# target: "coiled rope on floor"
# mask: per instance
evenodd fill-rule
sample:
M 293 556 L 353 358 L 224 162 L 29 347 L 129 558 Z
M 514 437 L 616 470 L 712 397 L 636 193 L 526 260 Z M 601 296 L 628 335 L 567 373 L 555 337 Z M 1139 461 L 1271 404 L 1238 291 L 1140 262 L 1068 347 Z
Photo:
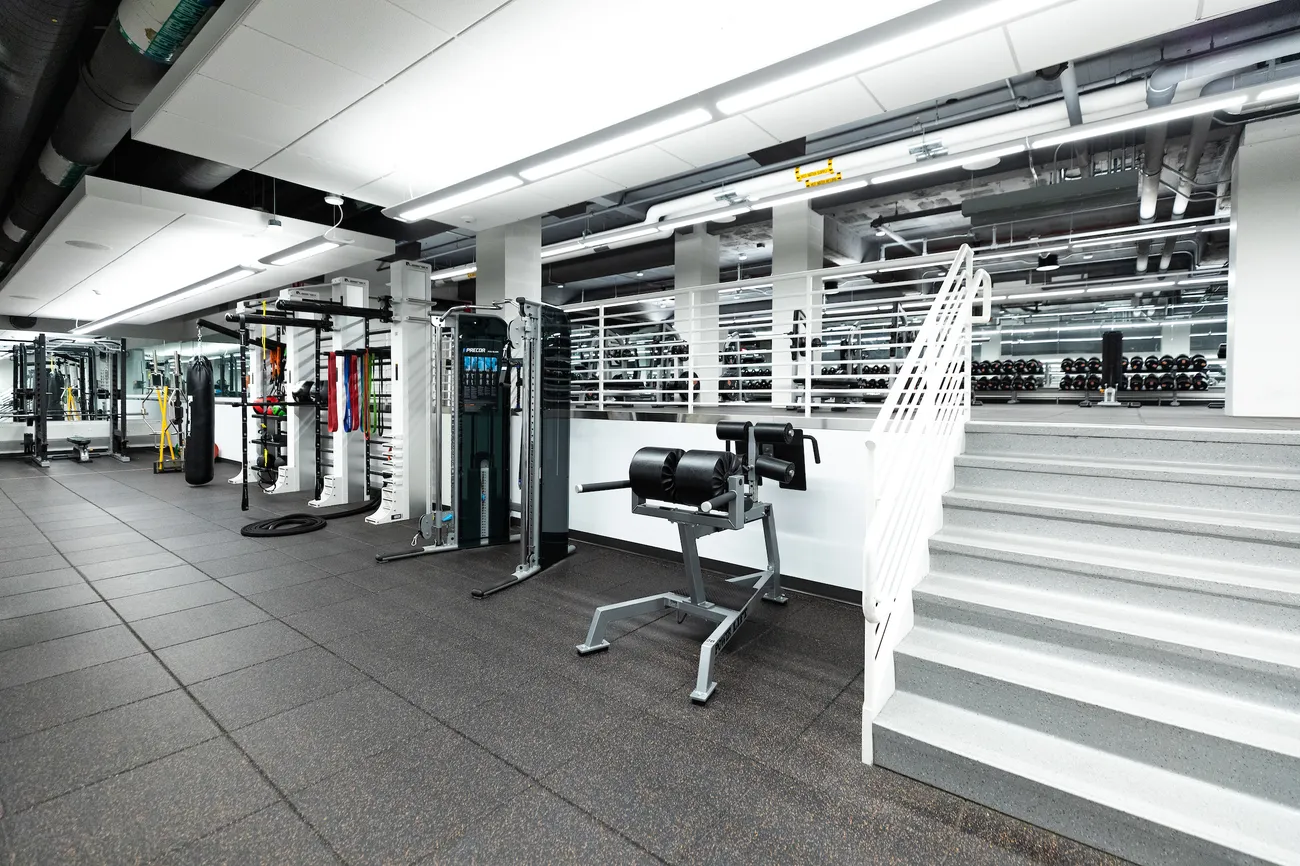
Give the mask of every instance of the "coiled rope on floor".
M 324 529 L 328 520 L 365 514 L 374 511 L 380 503 L 380 497 L 376 496 L 358 506 L 343 506 L 320 510 L 312 514 L 300 513 L 293 513 L 247 524 L 241 528 L 241 536 L 257 538 L 289 536 L 308 533 Z

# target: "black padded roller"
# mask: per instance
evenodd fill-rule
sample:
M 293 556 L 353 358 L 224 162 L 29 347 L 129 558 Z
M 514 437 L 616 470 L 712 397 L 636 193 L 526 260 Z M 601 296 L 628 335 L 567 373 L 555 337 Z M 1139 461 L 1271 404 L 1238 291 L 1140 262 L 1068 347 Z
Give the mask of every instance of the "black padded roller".
M 719 421 L 715 428 L 717 439 L 725 441 L 746 441 L 748 437 L 752 423 L 747 421 L 743 422 L 735 421 Z
M 755 442 L 765 444 L 781 444 L 788 445 L 793 444 L 795 436 L 793 425 L 789 423 L 782 424 L 776 423 L 757 423 L 754 428 Z
M 680 457 L 674 477 L 676 503 L 697 506 L 728 491 L 728 477 L 739 472 L 741 468 L 739 459 L 734 453 L 703 450 L 690 450 Z
M 792 483 L 796 473 L 796 465 L 792 462 L 768 456 L 760 456 L 755 460 L 754 467 L 759 476 L 776 481 L 782 484 Z
M 643 447 L 635 453 L 629 466 L 628 475 L 633 491 L 641 498 L 672 502 L 674 498 L 674 477 L 679 461 L 683 454 L 683 450 L 657 447 Z

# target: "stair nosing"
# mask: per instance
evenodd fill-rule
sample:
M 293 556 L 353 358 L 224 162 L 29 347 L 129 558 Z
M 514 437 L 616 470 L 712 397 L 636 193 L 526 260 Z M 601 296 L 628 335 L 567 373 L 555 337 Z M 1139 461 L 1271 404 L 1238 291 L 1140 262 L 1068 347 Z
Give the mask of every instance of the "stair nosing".
M 997 454 L 965 453 L 957 457 L 955 465 L 959 467 L 1081 476 L 1110 477 L 1105 470 L 1117 470 L 1125 474 L 1114 477 L 1136 480 L 1163 481 L 1174 483 L 1216 485 L 1265 490 L 1300 490 L 1300 471 L 1290 472 L 1268 467 L 1193 462 L 1174 463 L 1113 459 L 1068 458 L 1044 455 L 1006 452 Z M 1250 481 L 1280 482 L 1274 486 L 1246 483 Z M 1034 468 L 1033 463 L 1047 468 L 1043 469 Z

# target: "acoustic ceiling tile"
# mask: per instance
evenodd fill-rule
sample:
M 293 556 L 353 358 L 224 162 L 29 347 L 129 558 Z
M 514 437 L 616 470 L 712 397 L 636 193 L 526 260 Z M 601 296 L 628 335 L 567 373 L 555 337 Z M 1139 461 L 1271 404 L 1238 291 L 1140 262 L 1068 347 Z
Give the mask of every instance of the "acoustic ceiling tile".
M 1076 0 L 1005 24 L 1021 69 L 1034 70 L 1081 58 L 1179 28 L 1194 22 L 1200 0 Z
M 657 147 L 698 168 L 744 156 L 748 153 L 778 144 L 779 140 L 756 125 L 742 114 L 722 119 L 704 127 L 688 131 L 659 142 Z
M 1003 31 L 998 27 L 908 57 L 860 74 L 859 78 L 887 112 L 929 102 L 954 93 L 1013 76 L 1019 72 Z M 960 63 L 949 62 L 954 58 L 962 58 Z
M 746 116 L 761 128 L 779 140 L 785 141 L 835 128 L 879 114 L 883 110 L 856 78 L 848 78 L 805 93 L 747 111 Z

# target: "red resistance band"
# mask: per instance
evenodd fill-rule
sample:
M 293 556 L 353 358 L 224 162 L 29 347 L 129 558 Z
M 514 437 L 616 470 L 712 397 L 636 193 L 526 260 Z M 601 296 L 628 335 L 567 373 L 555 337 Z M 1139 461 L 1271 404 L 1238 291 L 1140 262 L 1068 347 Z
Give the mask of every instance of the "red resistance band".
M 328 430 L 332 433 L 338 431 L 337 382 L 336 354 L 331 351 L 328 362 Z

